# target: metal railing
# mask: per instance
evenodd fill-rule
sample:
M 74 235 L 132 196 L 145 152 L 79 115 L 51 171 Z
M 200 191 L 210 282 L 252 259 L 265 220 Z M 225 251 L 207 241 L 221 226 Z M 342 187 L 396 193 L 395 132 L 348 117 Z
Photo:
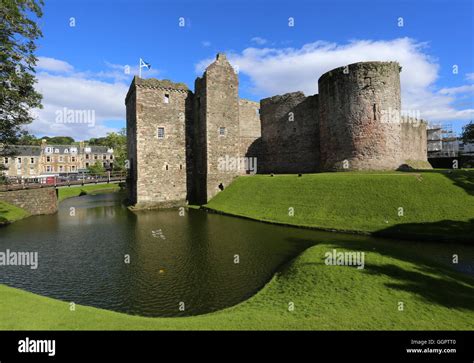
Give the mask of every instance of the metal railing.
M 26 178 L 24 177 L 6 177 L 5 181 L 0 183 L 0 192 L 5 191 L 28 189 L 33 189 L 51 187 L 56 187 L 54 188 L 81 185 L 126 182 L 128 174 L 125 172 L 106 172 L 102 174 L 72 174 L 65 176 L 59 176 L 55 175 Z

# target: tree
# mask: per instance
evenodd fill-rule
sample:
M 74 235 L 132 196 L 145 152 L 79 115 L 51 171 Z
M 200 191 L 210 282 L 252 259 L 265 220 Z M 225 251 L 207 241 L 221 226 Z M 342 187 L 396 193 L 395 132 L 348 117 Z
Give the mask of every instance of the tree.
M 87 142 L 91 145 L 107 146 L 114 149 L 114 158 L 113 169 L 117 171 L 125 171 L 125 164 L 127 157 L 127 148 L 126 129 L 122 128 L 118 133 L 114 132 L 108 133 L 106 137 L 96 138 L 92 138 Z
M 36 47 L 35 41 L 43 35 L 36 22 L 29 17 L 41 18 L 42 12 L 43 0 L 0 0 L 0 121 L 0 144 L 8 145 L 17 143 L 22 134 L 23 126 L 32 122 L 33 117 L 30 112 L 32 108 L 42 108 L 41 102 L 42 96 L 33 88 L 36 82 L 35 69 L 37 59 L 34 54 Z
M 67 136 L 56 136 L 54 137 L 44 137 L 41 139 L 45 139 L 48 144 L 67 145 L 71 145 L 75 143 L 75 142 L 74 138 Z
M 92 165 L 88 167 L 88 171 L 92 174 L 96 174 L 101 175 L 105 174 L 105 169 L 100 161 L 96 161 L 95 164 Z
M 473 121 L 470 121 L 469 123 L 463 126 L 462 136 L 461 136 L 464 143 L 474 143 L 474 125 Z

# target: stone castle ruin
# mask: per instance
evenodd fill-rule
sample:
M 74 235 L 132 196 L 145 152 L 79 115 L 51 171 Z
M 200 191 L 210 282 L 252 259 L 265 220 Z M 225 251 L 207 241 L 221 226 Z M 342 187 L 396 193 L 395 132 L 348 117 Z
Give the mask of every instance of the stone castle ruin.
M 322 75 L 318 82 L 319 94 L 306 97 L 301 91 L 262 99 L 260 103 L 238 98 L 238 77 L 224 54 L 218 54 L 215 61 L 207 67 L 202 77 L 196 78 L 194 94 L 185 84 L 163 80 L 134 78 L 126 97 L 127 132 L 130 173 L 130 201 L 137 208 L 170 207 L 193 203 L 204 204 L 232 182 L 236 176 L 252 173 L 311 173 L 323 171 L 372 170 L 395 170 L 401 167 L 429 168 L 427 156 L 426 123 L 420 120 L 401 117 L 400 76 L 401 67 L 395 62 L 362 62 L 335 69 Z

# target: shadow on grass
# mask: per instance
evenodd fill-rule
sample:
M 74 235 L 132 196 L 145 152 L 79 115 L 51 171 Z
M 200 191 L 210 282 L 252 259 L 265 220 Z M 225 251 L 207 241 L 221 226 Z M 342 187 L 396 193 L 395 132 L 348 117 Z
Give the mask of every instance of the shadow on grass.
M 464 243 L 472 245 L 474 241 L 474 219 L 470 219 L 468 222 L 449 220 L 444 220 L 436 222 L 426 223 L 411 223 L 399 224 L 382 229 L 373 233 L 374 236 L 395 238 L 400 237 L 418 240 L 436 241 L 452 243 Z
M 366 252 L 364 273 L 389 277 L 391 281 L 384 284 L 388 289 L 404 291 L 415 294 L 426 301 L 448 308 L 459 308 L 474 311 L 474 278 L 453 270 L 439 262 L 433 260 L 425 256 L 430 256 L 431 248 L 436 249 L 435 244 L 427 244 L 426 249 L 418 251 L 407 241 L 378 241 L 374 239 L 366 240 L 357 239 L 351 240 L 347 237 L 340 240 L 331 240 L 323 243 L 327 245 L 327 253 L 333 249 L 345 249 L 352 252 Z M 410 263 L 417 267 L 408 269 L 392 264 L 379 265 L 370 263 L 370 254 L 374 252 L 401 261 Z M 324 254 L 321 254 L 319 263 L 315 262 L 307 262 L 302 265 L 313 265 L 321 268 L 321 261 L 324 265 Z M 300 243 L 304 240 L 296 238 L 288 238 L 292 243 Z M 314 241 L 314 245 L 321 244 L 321 241 Z
M 435 173 L 440 174 L 453 181 L 453 184 L 465 190 L 469 195 L 474 196 L 474 170 L 453 169 L 449 170 L 435 170 L 437 169 L 429 170 L 418 170 L 415 169 L 411 170 L 402 170 L 408 172 L 413 172 L 421 174 L 431 173 Z
M 425 269 L 421 269 L 422 272 L 407 270 L 395 265 L 374 265 L 366 264 L 365 271 L 370 274 L 387 276 L 395 282 L 384 284 L 389 288 L 403 291 L 415 294 L 421 297 L 425 300 L 448 308 L 459 308 L 474 311 L 474 286 L 473 282 L 468 286 L 452 279 L 448 279 L 445 277 L 436 277 L 427 275 Z

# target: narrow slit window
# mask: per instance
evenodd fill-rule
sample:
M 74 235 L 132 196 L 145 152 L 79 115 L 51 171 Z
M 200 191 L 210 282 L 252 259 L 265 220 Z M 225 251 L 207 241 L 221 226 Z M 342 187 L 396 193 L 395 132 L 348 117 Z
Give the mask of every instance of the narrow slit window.
M 219 135 L 221 136 L 225 136 L 225 131 L 226 131 L 225 127 L 220 127 L 219 130 Z
M 164 98 L 163 99 L 164 103 L 169 103 L 169 98 L 170 98 L 169 94 L 164 94 Z
M 165 135 L 165 131 L 164 127 L 158 127 L 157 132 L 157 138 L 160 139 L 164 139 Z

